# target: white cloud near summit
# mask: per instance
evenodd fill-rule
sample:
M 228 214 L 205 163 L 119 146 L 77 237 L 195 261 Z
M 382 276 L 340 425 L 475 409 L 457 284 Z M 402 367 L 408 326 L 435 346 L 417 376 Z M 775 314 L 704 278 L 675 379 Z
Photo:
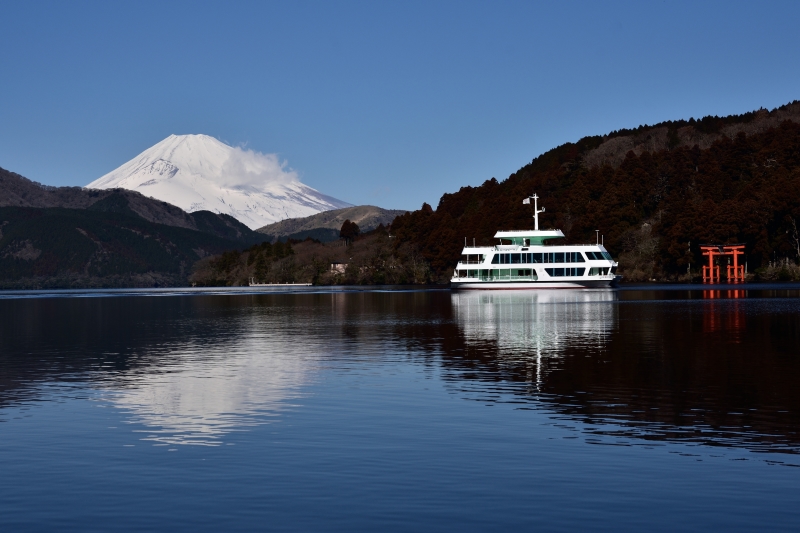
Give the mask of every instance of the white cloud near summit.
M 280 160 L 277 154 L 265 154 L 251 150 L 235 147 L 230 150 L 229 158 L 223 163 L 221 179 L 224 186 L 231 187 L 253 186 L 257 187 L 272 183 L 283 184 L 296 183 L 300 181 L 297 172 L 288 167 L 288 162 Z

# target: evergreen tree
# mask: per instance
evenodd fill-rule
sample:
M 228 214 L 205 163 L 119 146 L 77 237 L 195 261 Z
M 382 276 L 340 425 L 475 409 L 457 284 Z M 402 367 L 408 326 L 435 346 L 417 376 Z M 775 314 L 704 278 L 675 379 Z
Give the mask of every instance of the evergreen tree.
M 360 230 L 357 224 L 346 219 L 343 224 L 340 230 L 340 239 L 344 239 L 347 245 L 351 244 L 354 239 L 360 234 Z

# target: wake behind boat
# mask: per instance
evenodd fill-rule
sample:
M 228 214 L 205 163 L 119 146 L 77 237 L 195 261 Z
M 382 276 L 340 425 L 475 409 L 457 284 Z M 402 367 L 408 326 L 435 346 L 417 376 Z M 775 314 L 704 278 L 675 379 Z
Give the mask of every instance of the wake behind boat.
M 588 245 L 545 245 L 545 241 L 564 237 L 563 231 L 557 229 L 539 230 L 538 215 L 546 210 L 538 210 L 538 195 L 534 195 L 523 200 L 523 204 L 530 204 L 530 199 L 534 200 L 534 230 L 499 231 L 493 236 L 501 241 L 494 247 L 465 246 L 451 280 L 451 289 L 539 289 L 608 287 L 622 278 L 616 274 L 618 265 L 602 244 Z

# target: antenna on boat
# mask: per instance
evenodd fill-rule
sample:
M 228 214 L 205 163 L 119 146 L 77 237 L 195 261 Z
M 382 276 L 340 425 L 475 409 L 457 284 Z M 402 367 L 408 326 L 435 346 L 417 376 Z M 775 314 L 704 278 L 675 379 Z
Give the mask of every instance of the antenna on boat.
M 523 204 L 530 204 L 530 199 L 534 199 L 534 213 L 535 227 L 535 231 L 539 231 L 538 218 L 538 214 L 546 211 L 544 207 L 540 210 L 538 210 L 538 203 L 537 201 L 539 197 L 534 192 L 534 195 L 523 200 Z

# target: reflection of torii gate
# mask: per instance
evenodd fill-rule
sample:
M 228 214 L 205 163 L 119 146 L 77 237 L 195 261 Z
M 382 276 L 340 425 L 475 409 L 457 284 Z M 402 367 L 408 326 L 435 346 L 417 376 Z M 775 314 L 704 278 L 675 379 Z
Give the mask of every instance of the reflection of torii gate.
M 708 256 L 709 260 L 708 266 L 702 266 L 703 278 L 703 282 L 709 282 L 720 281 L 720 269 L 719 265 L 714 265 L 714 256 L 733 256 L 733 265 L 727 265 L 727 281 L 744 281 L 745 277 L 743 265 L 739 265 L 738 256 L 744 254 L 744 244 L 734 244 L 732 245 L 701 245 L 700 248 L 704 256 Z

